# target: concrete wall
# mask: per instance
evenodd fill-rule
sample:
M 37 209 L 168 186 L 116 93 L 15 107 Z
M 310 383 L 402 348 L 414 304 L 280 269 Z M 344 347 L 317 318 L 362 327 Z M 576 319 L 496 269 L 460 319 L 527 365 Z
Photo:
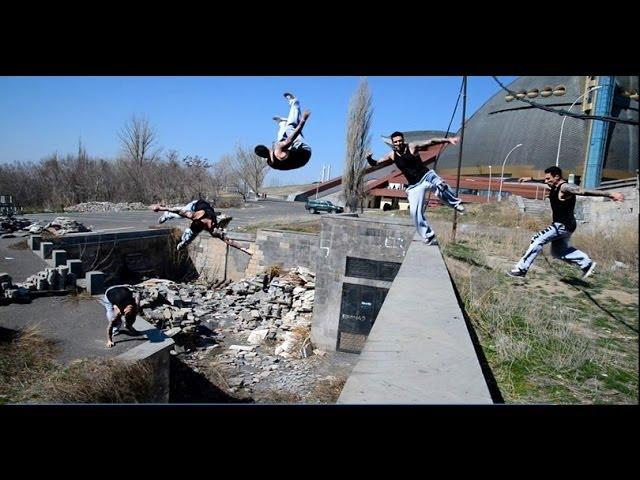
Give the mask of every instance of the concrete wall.
M 104 234 L 87 233 L 70 235 L 49 240 L 54 243 L 54 249 L 66 250 L 68 259 L 78 259 L 82 261 L 83 271 L 99 270 L 105 273 L 105 284 L 108 285 L 119 279 L 126 278 L 133 274 L 164 277 L 170 277 L 178 257 L 170 242 L 171 229 L 157 229 L 132 232 Z
M 336 350 L 342 300 L 343 284 L 362 285 L 386 289 L 390 288 L 391 283 L 386 281 L 362 278 L 346 277 L 346 269 L 347 257 L 389 262 L 402 262 L 414 235 L 415 227 L 406 219 L 391 218 L 373 219 L 342 215 L 322 216 L 316 271 L 316 290 L 313 321 L 311 336 L 313 344 L 324 350 L 331 351 Z
M 601 197 L 578 197 L 576 205 L 576 215 L 579 225 L 577 231 L 591 233 L 612 231 L 622 228 L 631 228 L 638 229 L 638 190 L 634 187 L 627 187 L 614 190 L 626 195 L 624 202 L 617 202 Z M 582 215 L 578 215 L 579 210 L 581 210 Z
M 612 231 L 622 228 L 633 228 L 637 230 L 638 226 L 639 201 L 638 190 L 634 187 L 625 187 L 614 190 L 625 195 L 625 200 L 621 202 L 615 202 L 604 197 L 592 197 L 578 196 L 576 200 L 575 215 L 578 225 L 577 232 L 592 233 Z M 513 201 L 519 205 L 520 211 L 524 206 L 526 214 L 550 223 L 553 219 L 549 199 L 542 200 L 524 199 L 518 196 L 513 196 Z
M 308 268 L 314 272 L 316 271 L 316 262 L 318 255 L 319 236 L 316 234 L 263 229 L 258 231 L 256 237 L 257 254 L 253 260 L 249 274 L 256 274 L 276 264 L 286 270 L 296 266 L 300 266 Z
M 170 391 L 170 350 L 174 344 L 173 340 L 165 335 L 159 330 L 138 316 L 133 326 L 139 331 L 145 334 L 147 338 L 147 342 L 137 346 L 116 357 L 116 359 L 131 362 L 143 362 L 150 366 L 154 380 L 154 386 L 151 398 L 147 400 L 150 403 L 168 403 Z
M 252 257 L 243 252 L 229 246 L 224 242 L 205 234 L 200 234 L 189 247 L 189 254 L 196 269 L 200 276 L 210 281 L 227 279 L 238 280 L 245 277 L 245 272 Z M 251 234 L 232 233 L 229 237 L 243 248 L 253 252 L 255 248 L 255 235 Z
M 303 266 L 315 272 L 318 253 L 318 234 L 266 230 L 259 230 L 255 235 L 232 232 L 228 237 L 253 253 L 250 256 L 236 249 L 227 246 L 224 242 L 205 235 L 200 235 L 189 248 L 189 253 L 196 269 L 199 274 L 210 281 L 224 279 L 226 270 L 226 279 L 237 280 L 259 274 L 271 266 L 278 265 L 285 270 L 297 266 Z

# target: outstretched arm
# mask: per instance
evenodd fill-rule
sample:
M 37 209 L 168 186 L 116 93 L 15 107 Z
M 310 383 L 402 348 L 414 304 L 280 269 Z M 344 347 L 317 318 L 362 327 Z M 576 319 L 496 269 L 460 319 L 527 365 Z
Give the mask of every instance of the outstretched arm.
M 180 207 L 167 207 L 163 205 L 159 204 L 154 204 L 149 206 L 155 212 L 162 211 L 166 211 L 179 214 L 180 212 Z
M 187 210 L 184 210 L 180 207 L 167 207 L 163 205 L 158 204 L 154 204 L 149 207 L 155 212 L 162 211 L 166 211 L 180 215 L 182 217 L 192 219 L 195 213 Z
M 542 179 L 534 179 L 531 177 L 520 177 L 518 180 L 519 183 L 526 182 L 540 183 L 544 183 L 546 182 Z
M 606 197 L 616 201 L 624 201 L 624 195 L 618 192 L 609 192 L 594 190 L 588 190 L 584 189 L 579 186 L 572 184 L 567 183 L 563 183 L 560 188 L 560 192 L 567 192 L 575 195 L 582 196 Z
M 367 152 L 366 159 L 370 166 L 375 166 L 382 162 L 391 161 L 393 152 L 390 152 L 381 157 L 377 160 L 374 160 L 371 152 Z
M 409 147 L 411 153 L 415 153 L 416 151 L 423 150 L 432 145 L 441 144 L 443 143 L 456 145 L 459 141 L 459 137 L 451 137 L 447 138 L 433 138 L 429 140 L 421 142 L 410 142 Z

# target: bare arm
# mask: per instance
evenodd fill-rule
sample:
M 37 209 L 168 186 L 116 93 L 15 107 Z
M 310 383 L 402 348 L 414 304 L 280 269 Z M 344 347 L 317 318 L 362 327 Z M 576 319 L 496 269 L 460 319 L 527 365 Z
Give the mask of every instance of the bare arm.
M 116 316 L 115 316 L 113 321 L 109 323 L 107 330 L 107 334 L 108 340 L 106 346 L 109 348 L 114 346 L 113 338 L 112 333 L 113 335 L 113 329 L 115 325 L 120 317 L 121 314 L 117 306 L 114 306 L 114 311 L 116 312 Z
M 161 211 L 166 211 L 178 214 L 182 216 L 183 210 L 179 207 L 167 207 L 163 205 L 157 204 L 149 206 L 151 209 L 156 212 Z
M 375 166 L 382 162 L 384 162 L 392 160 L 392 158 L 393 152 L 389 152 L 381 157 L 377 160 L 374 160 L 371 152 L 368 152 L 366 158 L 366 159 L 370 166 Z
M 293 143 L 295 139 L 299 136 L 306 122 L 309 117 L 311 112 L 309 110 L 305 110 L 302 115 L 299 123 L 293 131 L 291 135 L 283 142 L 278 142 L 278 146 L 281 149 L 286 149 L 290 147 Z
M 583 196 L 606 197 L 611 199 L 615 201 L 624 201 L 624 195 L 618 192 L 607 192 L 595 190 L 587 190 L 580 187 L 576 185 L 567 183 L 563 183 L 560 188 L 560 191 L 570 193 L 574 195 Z
M 458 143 L 460 137 L 450 137 L 448 138 L 433 138 L 429 140 L 422 142 L 411 142 L 409 145 L 409 149 L 411 153 L 415 153 L 416 151 L 423 150 L 432 145 L 440 144 L 445 143 L 454 145 Z
M 544 183 L 546 182 L 542 179 L 534 179 L 531 177 L 520 177 L 518 180 L 519 183 L 525 182 Z
M 155 212 L 162 211 L 166 211 L 177 214 L 185 218 L 193 219 L 194 213 L 190 211 L 181 209 L 183 207 L 167 207 L 163 205 L 158 204 L 154 204 L 149 207 Z

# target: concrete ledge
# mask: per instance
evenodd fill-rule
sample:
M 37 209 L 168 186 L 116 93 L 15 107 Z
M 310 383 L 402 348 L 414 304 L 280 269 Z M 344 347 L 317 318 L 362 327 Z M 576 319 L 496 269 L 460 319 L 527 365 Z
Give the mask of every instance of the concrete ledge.
M 149 402 L 156 403 L 167 403 L 169 399 L 170 357 L 170 350 L 175 342 L 158 329 L 138 316 L 134 324 L 134 328 L 146 336 L 147 341 L 117 356 L 116 359 L 131 362 L 147 362 L 151 367 L 153 372 L 155 387 L 153 397 Z
M 55 243 L 55 248 L 60 248 L 65 246 L 88 245 L 95 243 L 118 242 L 120 241 L 135 240 L 143 238 L 150 238 L 170 235 L 171 229 L 165 228 L 152 230 L 142 230 L 125 232 L 111 233 L 94 233 L 90 232 L 70 234 L 63 237 L 52 239 Z
M 426 246 L 416 234 L 410 247 L 374 324 L 358 361 L 344 387 L 338 401 L 342 404 L 489 404 L 493 403 L 441 253 L 437 246 Z
M 257 231 L 256 235 L 261 232 L 274 232 L 281 233 L 285 235 L 299 235 L 313 237 L 317 237 L 318 233 L 303 232 L 299 231 L 285 230 L 269 228 L 261 228 Z
M 227 233 L 227 236 L 229 239 L 243 241 L 254 242 L 256 238 L 256 234 L 255 233 L 251 233 L 237 232 L 232 231 Z

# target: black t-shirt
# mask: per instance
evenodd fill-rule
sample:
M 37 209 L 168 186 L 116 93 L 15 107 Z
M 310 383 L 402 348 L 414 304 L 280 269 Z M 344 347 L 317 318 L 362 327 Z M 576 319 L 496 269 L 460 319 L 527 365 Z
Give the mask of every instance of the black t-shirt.
M 555 187 L 552 187 L 549 196 L 551 206 L 553 215 L 553 222 L 558 222 L 564 224 L 569 232 L 575 231 L 577 225 L 574 212 L 576 201 L 575 195 L 565 193 L 565 200 L 560 200 L 558 197 L 561 185 L 567 182 L 563 182 Z
M 407 145 L 403 153 L 400 154 L 394 151 L 394 162 L 407 179 L 409 185 L 414 185 L 420 181 L 429 170 L 429 169 L 422 161 L 422 160 L 418 154 L 414 155 L 410 153 L 409 147 Z
M 272 168 L 279 170 L 288 170 L 300 168 L 307 164 L 311 156 L 311 150 L 304 146 L 297 148 L 290 148 L 289 155 L 284 161 L 277 161 L 273 162 L 270 158 L 267 162 Z
M 127 305 L 135 305 L 135 300 L 132 291 L 128 287 L 124 286 L 113 286 L 108 289 L 105 293 L 107 300 L 112 304 L 117 306 L 122 313 Z
M 214 209 L 209 202 L 200 199 L 196 202 L 195 207 L 195 211 L 204 210 L 205 212 L 205 218 L 208 218 L 214 220 L 214 224 L 216 220 L 216 215 Z

